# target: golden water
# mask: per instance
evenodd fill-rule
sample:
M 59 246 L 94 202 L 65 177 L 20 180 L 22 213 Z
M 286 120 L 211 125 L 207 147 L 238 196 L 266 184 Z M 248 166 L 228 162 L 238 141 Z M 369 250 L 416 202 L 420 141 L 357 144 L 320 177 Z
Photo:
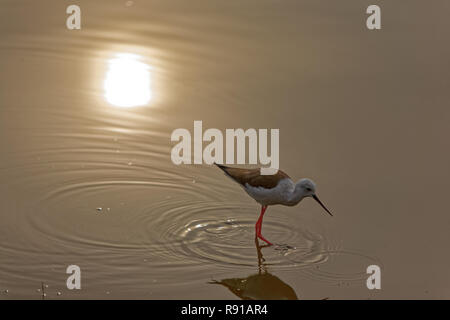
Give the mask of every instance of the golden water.
M 448 1 L 399 1 L 382 3 L 383 30 L 372 32 L 365 28 L 367 1 L 173 1 L 77 1 L 82 11 L 82 30 L 67 31 L 65 10 L 70 1 L 2 1 L 0 17 L 0 299 L 41 299 L 41 283 L 46 284 L 47 299 L 77 298 L 176 299 L 279 298 L 303 299 L 390 298 L 449 298 L 449 211 L 446 199 L 449 189 L 449 36 Z M 177 128 L 193 129 L 193 120 L 202 120 L 206 128 L 280 128 L 280 166 L 296 180 L 307 176 L 317 183 L 319 196 L 335 214 L 328 217 L 314 201 L 305 200 L 295 207 L 269 207 L 263 224 L 263 235 L 277 245 L 258 249 L 254 242 L 254 226 L 260 207 L 215 167 L 205 165 L 175 166 L 170 159 L 170 133 Z M 106 79 L 112 61 L 121 54 L 133 54 L 145 67 L 150 89 L 136 103 L 144 106 L 120 108 L 120 97 L 105 93 Z M 366 286 L 366 268 L 373 263 L 382 266 L 382 291 L 369 291 Z M 67 265 L 80 265 L 82 290 L 66 289 Z

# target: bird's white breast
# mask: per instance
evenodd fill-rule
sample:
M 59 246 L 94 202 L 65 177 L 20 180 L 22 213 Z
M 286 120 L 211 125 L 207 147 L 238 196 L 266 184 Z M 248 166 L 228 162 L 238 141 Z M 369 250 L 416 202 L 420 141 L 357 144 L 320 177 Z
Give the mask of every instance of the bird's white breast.
M 245 185 L 245 189 L 248 194 L 259 203 L 262 205 L 286 204 L 288 200 L 290 195 L 294 190 L 295 186 L 291 179 L 286 178 L 281 180 L 276 187 L 269 189 L 262 187 L 255 187 L 248 184 Z

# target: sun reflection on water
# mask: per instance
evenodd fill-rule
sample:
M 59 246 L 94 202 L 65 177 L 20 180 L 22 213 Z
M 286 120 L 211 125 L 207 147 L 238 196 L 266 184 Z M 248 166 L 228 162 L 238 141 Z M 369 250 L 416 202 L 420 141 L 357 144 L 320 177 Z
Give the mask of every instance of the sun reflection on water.
M 152 97 L 150 77 L 150 66 L 142 62 L 140 56 L 128 53 L 118 53 L 116 57 L 110 60 L 104 83 L 105 97 L 110 104 L 120 107 L 127 107 L 142 106 L 148 104 Z

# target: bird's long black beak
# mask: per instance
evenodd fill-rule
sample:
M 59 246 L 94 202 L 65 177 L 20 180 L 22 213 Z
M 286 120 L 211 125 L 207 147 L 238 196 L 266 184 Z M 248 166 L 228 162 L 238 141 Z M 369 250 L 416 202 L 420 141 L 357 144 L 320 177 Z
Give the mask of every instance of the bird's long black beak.
M 316 195 L 312 195 L 312 196 L 322 207 L 322 208 L 326 210 L 329 215 L 330 213 L 330 216 L 334 216 L 331 213 L 319 199 Z

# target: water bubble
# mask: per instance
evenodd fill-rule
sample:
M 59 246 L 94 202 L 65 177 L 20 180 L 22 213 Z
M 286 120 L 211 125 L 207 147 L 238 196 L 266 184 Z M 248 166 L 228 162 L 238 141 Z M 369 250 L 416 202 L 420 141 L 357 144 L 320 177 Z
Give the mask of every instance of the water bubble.
M 61 296 L 62 294 L 59 290 L 57 293 L 58 296 Z
M 97 208 L 96 209 L 97 212 L 102 212 L 103 210 L 103 208 L 101 207 L 99 207 Z

